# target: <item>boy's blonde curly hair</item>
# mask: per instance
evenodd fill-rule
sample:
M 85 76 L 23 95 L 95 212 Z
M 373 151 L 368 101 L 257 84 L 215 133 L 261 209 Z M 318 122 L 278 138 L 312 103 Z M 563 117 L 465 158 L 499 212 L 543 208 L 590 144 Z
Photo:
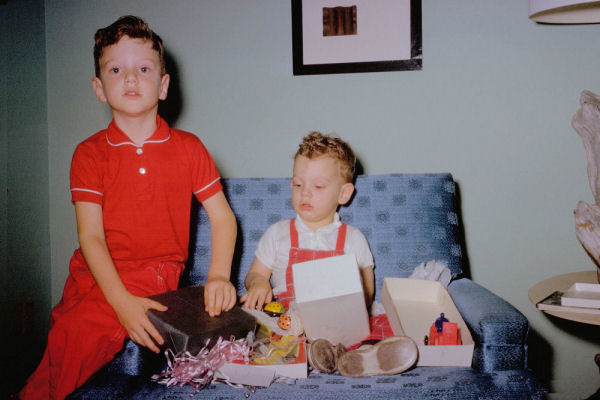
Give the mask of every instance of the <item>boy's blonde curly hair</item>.
M 352 182 L 354 177 L 355 171 L 356 158 L 353 151 L 349 145 L 338 136 L 333 134 L 325 135 L 316 131 L 314 131 L 304 137 L 294 157 L 294 161 L 299 156 L 303 156 L 312 159 L 321 156 L 327 156 L 331 157 L 339 162 L 340 173 L 345 182 Z

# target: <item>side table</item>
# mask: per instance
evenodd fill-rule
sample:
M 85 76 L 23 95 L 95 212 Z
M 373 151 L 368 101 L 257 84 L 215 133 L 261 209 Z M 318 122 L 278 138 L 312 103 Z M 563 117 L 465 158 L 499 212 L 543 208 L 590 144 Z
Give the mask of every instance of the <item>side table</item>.
M 534 306 L 539 302 L 557 290 L 562 291 L 566 291 L 569 287 L 575 283 L 598 283 L 598 276 L 596 270 L 589 270 L 591 271 L 576 272 L 558 275 L 542 281 L 531 287 L 528 293 L 528 297 Z M 577 322 L 595 325 L 600 325 L 600 314 L 593 314 L 563 311 L 559 311 L 543 310 L 543 312 L 553 316 Z M 600 354 L 596 354 L 594 360 L 600 369 Z
M 599 284 L 595 269 L 590 271 L 576 272 L 558 275 L 542 281 L 531 287 L 528 293 L 529 298 L 534 306 L 539 302 L 557 290 L 566 291 L 572 285 L 577 282 L 584 283 L 592 283 Z M 577 313 L 565 311 L 558 311 L 542 310 L 546 313 L 561 318 L 578 322 L 595 325 L 600 325 L 600 314 Z
M 595 271 L 585 271 L 581 272 L 572 272 L 568 274 L 558 275 L 534 284 L 529 291 L 529 299 L 534 306 L 557 290 L 565 291 L 572 285 L 577 282 L 588 283 L 598 283 L 598 278 Z M 544 310 L 545 313 L 561 318 L 592 325 L 600 325 L 600 314 L 595 314 L 577 313 L 565 311 L 554 311 Z

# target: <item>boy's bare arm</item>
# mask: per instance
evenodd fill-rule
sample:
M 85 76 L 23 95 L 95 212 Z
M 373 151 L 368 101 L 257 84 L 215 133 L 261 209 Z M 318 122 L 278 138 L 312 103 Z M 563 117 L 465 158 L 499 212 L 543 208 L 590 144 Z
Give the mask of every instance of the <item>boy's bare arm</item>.
M 374 290 L 374 277 L 373 266 L 367 266 L 369 267 L 360 268 L 361 275 L 363 286 L 367 308 L 370 308 L 371 304 L 373 300 Z
M 113 307 L 121 323 L 133 341 L 158 353 L 159 349 L 151 338 L 161 345 L 164 341 L 146 314 L 147 309 L 155 309 L 163 312 L 168 308 L 155 301 L 132 295 L 125 287 L 115 267 L 107 246 L 104 233 L 102 209 L 99 204 L 87 202 L 76 202 L 75 207 L 77 222 L 78 237 L 83 255 L 93 276 L 109 304 Z
M 269 281 L 272 271 L 257 258 L 255 257 L 248 273 L 245 279 L 245 285 L 248 291 L 244 294 L 240 300 L 244 305 L 245 308 L 256 309 L 262 309 L 263 305 L 273 300 L 273 292 Z
M 236 290 L 230 281 L 231 268 L 237 233 L 237 226 L 235 217 L 222 191 L 220 191 L 206 200 L 202 203 L 210 221 L 211 229 L 211 261 L 205 288 L 205 303 L 206 311 L 212 316 L 219 315 L 223 310 L 227 311 L 234 307 L 237 300 Z

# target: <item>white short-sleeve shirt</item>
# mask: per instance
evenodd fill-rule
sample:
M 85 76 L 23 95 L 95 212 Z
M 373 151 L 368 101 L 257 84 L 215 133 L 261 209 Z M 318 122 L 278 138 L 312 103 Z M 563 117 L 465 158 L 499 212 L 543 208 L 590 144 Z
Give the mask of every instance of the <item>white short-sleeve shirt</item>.
M 286 271 L 289 260 L 289 253 L 291 245 L 290 234 L 290 220 L 281 220 L 269 227 L 259 241 L 255 255 L 263 264 L 272 270 L 272 280 L 273 291 L 275 295 L 286 290 Z M 314 250 L 336 250 L 338 228 L 342 223 L 337 212 L 332 223 L 314 231 L 307 227 L 300 217 L 296 215 L 295 226 L 298 233 L 299 247 Z M 344 249 L 344 254 L 355 254 L 359 268 L 370 267 L 374 265 L 373 257 L 364 234 L 357 228 L 348 225 Z

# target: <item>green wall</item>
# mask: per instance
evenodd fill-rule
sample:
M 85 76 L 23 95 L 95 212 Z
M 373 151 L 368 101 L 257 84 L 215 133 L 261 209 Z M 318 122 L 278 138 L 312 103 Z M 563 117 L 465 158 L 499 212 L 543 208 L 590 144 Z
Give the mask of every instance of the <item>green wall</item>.
M 0 304 L 3 310 L 0 314 L 1 338 L 8 359 L 2 365 L 8 379 L 3 379 L 2 387 L 17 383 L 9 377 L 18 378 L 32 369 L 39 359 L 45 340 L 48 323 L 48 313 L 51 306 L 51 278 L 49 227 L 49 173 L 46 76 L 46 54 L 44 2 L 40 0 L 19 0 L 0 5 L 1 36 L 0 41 L 0 90 L 2 94 L 0 102 L 1 129 L 0 150 L 1 170 L 0 221 L 1 230 L 0 239 Z
M 48 283 L 51 276 L 49 238 L 49 204 L 48 141 L 46 81 L 45 22 L 43 1 L 23 0 L 18 2 L 11 2 L 0 7 L 4 19 L 2 40 L 3 48 L 3 95 L 2 139 L 4 155 L 3 159 L 3 180 L 7 186 L 2 199 L 5 211 L 3 223 L 7 237 L 2 246 L 7 256 L 3 258 L 2 301 L 29 301 L 32 297 L 36 302 L 36 315 L 42 316 L 42 320 L 47 324 L 47 314 L 50 303 L 50 290 Z
M 8 134 L 7 130 L 8 122 L 8 96 L 2 95 L 0 98 L 0 268 L 1 276 L 7 276 L 7 261 L 8 209 L 8 161 L 7 157 L 8 151 Z M 8 53 L 7 26 L 7 17 L 6 6 L 0 6 L 0 59 L 6 60 Z M 8 63 L 0 62 L 0 93 L 7 93 L 8 75 Z M 4 291 L 8 279 L 0 279 L 0 291 Z
M 25 96 L 22 104 L 11 104 L 1 127 L 11 135 L 0 144 L 8 172 L 0 178 L 19 193 L 1 199 L 8 209 L 0 220 L 11 241 L 1 251 L 28 264 L 27 268 L 1 267 L 10 273 L 14 294 L 31 293 L 39 300 L 51 295 L 51 304 L 58 302 L 67 272 L 68 259 L 76 245 L 75 221 L 68 191 L 68 169 L 75 144 L 108 124 L 109 112 L 97 102 L 91 89 L 93 32 L 129 12 L 143 17 L 162 35 L 174 65 L 174 80 L 170 96 L 179 106 L 176 126 L 197 133 L 209 148 L 225 176 L 278 176 L 291 174 L 291 157 L 301 137 L 311 130 L 340 133 L 355 148 L 366 173 L 452 171 L 459 185 L 471 278 L 508 300 L 526 315 L 532 324 L 530 364 L 551 383 L 557 398 L 590 396 L 600 385 L 600 378 L 592 356 L 598 351 L 597 332 L 593 328 L 550 319 L 533 308 L 526 293 L 536 282 L 558 274 L 595 268 L 575 238 L 572 212 L 578 200 L 593 201 L 587 182 L 584 149 L 570 122 L 583 89 L 600 92 L 599 25 L 560 26 L 535 24 L 527 18 L 526 0 L 489 0 L 423 1 L 423 71 L 293 77 L 292 73 L 290 3 L 282 0 L 143 0 L 111 0 L 101 1 L 59 0 L 8 2 L 8 9 L 29 8 L 27 18 L 40 22 L 32 30 L 23 28 L 16 13 L 9 18 L 11 35 L 2 38 L 3 51 L 25 51 L 24 66 L 0 78 L 10 95 Z M 50 257 L 50 268 L 35 264 Z M 43 165 L 49 165 L 49 176 L 44 175 Z M 47 74 L 43 73 L 44 48 Z

